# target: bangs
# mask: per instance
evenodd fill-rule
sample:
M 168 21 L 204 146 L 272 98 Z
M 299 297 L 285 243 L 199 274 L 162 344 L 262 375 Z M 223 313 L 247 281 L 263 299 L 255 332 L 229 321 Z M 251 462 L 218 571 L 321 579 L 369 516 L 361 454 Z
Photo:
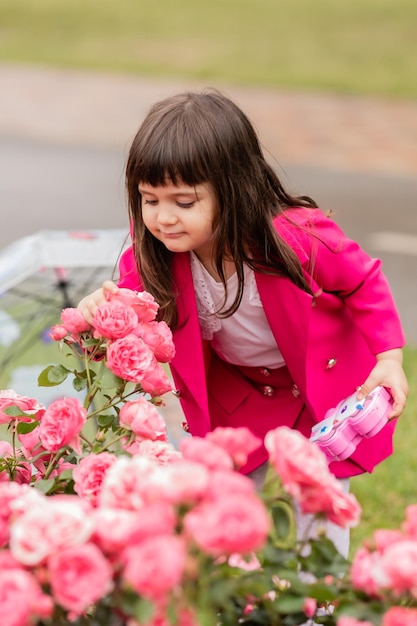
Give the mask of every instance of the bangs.
M 211 181 L 214 172 L 219 166 L 214 163 L 218 156 L 218 152 L 215 148 L 213 138 L 207 139 L 202 131 L 201 124 L 193 124 L 188 114 L 186 121 L 183 116 L 168 120 L 139 141 L 135 148 L 133 158 L 131 163 L 136 181 L 146 183 L 152 186 L 163 186 L 170 181 L 175 185 L 182 183 L 191 186 Z

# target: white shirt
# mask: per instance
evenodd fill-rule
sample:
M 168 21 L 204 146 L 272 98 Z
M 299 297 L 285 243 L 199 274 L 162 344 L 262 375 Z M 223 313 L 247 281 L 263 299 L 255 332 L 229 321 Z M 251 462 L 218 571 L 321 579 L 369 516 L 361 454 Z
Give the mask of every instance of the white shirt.
M 223 318 L 218 317 L 219 309 L 226 310 L 235 299 L 238 283 L 237 273 L 233 274 L 227 281 L 228 295 L 226 302 L 223 306 L 225 292 L 223 284 L 215 280 L 201 263 L 195 254 L 191 252 L 191 266 L 196 297 L 200 325 L 203 339 L 209 339 L 213 348 L 222 359 L 230 363 L 243 366 L 264 367 L 274 369 L 286 365 L 284 360 L 268 323 L 260 298 L 254 273 L 249 267 L 244 266 L 244 287 L 242 299 L 238 309 L 231 317 Z

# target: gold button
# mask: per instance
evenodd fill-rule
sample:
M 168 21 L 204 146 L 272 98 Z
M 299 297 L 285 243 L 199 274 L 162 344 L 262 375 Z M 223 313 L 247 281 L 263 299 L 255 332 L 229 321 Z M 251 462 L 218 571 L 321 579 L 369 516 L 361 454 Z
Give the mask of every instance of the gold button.
M 266 385 L 261 388 L 264 396 L 271 397 L 275 396 L 276 392 L 276 389 L 271 386 L 267 385 Z
M 327 369 L 332 369 L 337 363 L 337 359 L 335 358 L 330 358 L 327 362 L 326 370 Z
M 268 368 L 262 368 L 261 367 L 260 372 L 263 376 L 267 377 L 271 376 L 271 373 Z
M 181 395 L 181 391 L 179 390 L 172 390 L 171 393 L 177 398 L 179 398 Z

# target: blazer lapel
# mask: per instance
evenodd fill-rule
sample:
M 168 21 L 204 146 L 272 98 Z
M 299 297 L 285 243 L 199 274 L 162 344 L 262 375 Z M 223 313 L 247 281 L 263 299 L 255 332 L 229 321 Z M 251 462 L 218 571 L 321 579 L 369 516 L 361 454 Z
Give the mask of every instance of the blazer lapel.
M 177 299 L 179 322 L 178 328 L 175 332 L 176 355 L 172 361 L 172 364 L 180 378 L 186 381 L 189 392 L 201 406 L 201 413 L 209 419 L 207 391 L 206 384 L 205 357 L 201 335 L 190 263 L 188 253 L 174 255 L 173 271 L 175 280 L 180 289 Z

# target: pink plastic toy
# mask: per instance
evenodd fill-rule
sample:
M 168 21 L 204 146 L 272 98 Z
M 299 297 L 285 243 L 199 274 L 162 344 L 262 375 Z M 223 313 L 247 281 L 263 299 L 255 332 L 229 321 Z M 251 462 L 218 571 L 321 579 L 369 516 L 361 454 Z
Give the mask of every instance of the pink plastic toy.
M 356 399 L 356 392 L 341 402 L 335 407 L 326 412 L 324 419 L 315 425 L 312 429 L 310 440 L 315 442 L 326 455 L 328 462 L 345 459 L 351 456 L 362 439 L 371 437 L 377 434 L 387 422 L 393 403 L 392 397 L 385 387 L 378 386 L 362 400 Z

